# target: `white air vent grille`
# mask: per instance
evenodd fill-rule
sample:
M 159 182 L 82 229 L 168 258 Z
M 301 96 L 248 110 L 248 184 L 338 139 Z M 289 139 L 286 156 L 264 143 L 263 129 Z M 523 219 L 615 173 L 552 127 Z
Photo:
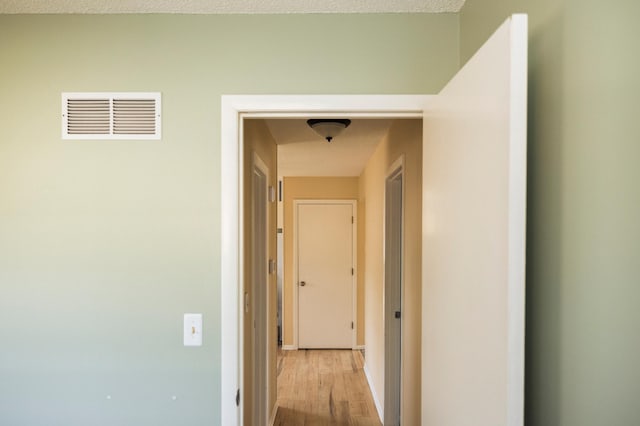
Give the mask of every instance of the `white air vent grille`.
M 160 93 L 128 93 L 62 93 L 62 102 L 63 119 L 62 128 L 62 138 L 67 139 L 160 139 Z

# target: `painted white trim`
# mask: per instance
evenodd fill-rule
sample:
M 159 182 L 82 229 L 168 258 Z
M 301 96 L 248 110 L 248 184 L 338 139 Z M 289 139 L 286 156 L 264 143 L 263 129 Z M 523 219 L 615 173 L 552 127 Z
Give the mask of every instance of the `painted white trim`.
M 508 289 L 507 302 L 511 313 L 507 339 L 508 350 L 507 383 L 508 400 L 507 407 L 507 425 L 522 425 L 524 416 L 524 362 L 525 298 L 526 228 L 527 122 L 528 18 L 527 14 L 515 14 L 511 16 L 510 37 L 511 42 L 510 51 L 511 58 L 510 83 L 510 116 L 509 177 L 508 258 Z
M 282 350 L 298 350 L 298 347 L 294 345 L 283 345 L 282 348 Z
M 387 298 L 386 287 L 386 243 L 387 231 L 386 227 L 387 213 L 387 184 L 390 178 L 400 175 L 402 176 L 402 182 L 401 195 L 402 199 L 400 225 L 401 230 L 400 241 L 402 255 L 400 269 L 401 278 L 400 287 L 400 306 L 401 318 L 400 341 L 400 380 L 399 384 L 400 400 L 400 419 L 404 418 L 403 413 L 404 409 L 403 398 L 403 386 L 405 373 L 403 358 L 404 360 L 405 350 L 404 345 L 405 341 L 404 336 L 405 328 L 403 325 L 405 317 L 405 264 L 404 260 L 406 251 L 405 240 L 406 192 L 406 178 L 405 155 L 401 154 L 391 165 L 387 170 L 385 175 L 384 184 L 383 215 L 383 239 L 382 237 L 383 256 L 382 293 L 383 291 L 382 304 L 382 314 L 384 335 L 387 336 L 387 331 L 386 302 Z M 383 356 L 384 360 L 383 365 L 384 387 L 382 390 L 386 402 L 388 381 L 386 377 L 386 369 L 387 345 L 385 338 Z
M 231 99 L 222 97 L 222 105 L 221 130 L 222 134 L 221 153 L 221 182 L 226 182 L 221 187 L 221 337 L 221 425 L 243 425 L 243 400 L 236 407 L 236 393 L 243 382 L 243 371 L 242 364 L 243 344 L 240 334 L 244 328 L 243 313 L 244 297 L 242 293 L 243 273 L 240 253 L 243 249 L 243 230 L 240 225 L 243 219 L 243 210 L 240 205 L 242 194 L 242 148 L 243 135 L 240 117 Z
M 262 173 L 264 173 L 267 178 L 267 187 L 269 187 L 269 169 L 268 167 L 258 154 L 258 153 L 254 151 L 253 154 L 253 162 L 254 168 L 258 168 Z
M 359 350 L 363 350 L 365 349 L 365 345 L 355 345 L 353 349 L 354 351 Z
M 298 206 L 308 204 L 338 204 L 351 205 L 353 218 L 352 251 L 352 265 L 354 272 L 352 276 L 352 307 L 351 316 L 354 326 L 351 332 L 352 341 L 351 348 L 355 348 L 357 344 L 357 241 L 357 200 L 351 199 L 293 199 L 293 272 L 294 276 L 293 283 L 293 322 L 294 346 L 299 349 L 299 338 L 298 334 L 299 312 L 298 306 L 299 286 L 296 284 L 299 282 L 298 269 Z
M 299 283 L 298 264 L 298 240 L 297 236 L 298 232 L 297 230 L 298 222 L 298 200 L 293 199 L 293 228 L 290 232 L 292 233 L 292 269 L 293 273 L 292 284 L 292 318 L 291 322 L 293 342 L 292 346 L 299 350 L 298 322 L 299 320 L 298 307 L 299 288 L 298 281 Z M 283 281 L 283 296 L 285 287 Z M 286 326 L 283 322 L 283 331 Z M 285 310 L 283 306 L 283 311 Z
M 371 392 L 374 403 L 380 421 L 382 424 L 384 417 L 384 413 L 383 406 L 381 405 L 373 384 L 373 380 L 371 376 L 368 368 L 368 364 L 365 362 L 363 370 L 365 374 L 369 388 Z
M 278 410 L 279 407 L 277 403 L 276 403 L 273 408 L 271 415 L 269 419 L 269 426 L 274 426 Z
M 244 118 L 291 117 L 322 118 L 338 115 L 347 118 L 422 118 L 425 110 L 434 99 L 435 95 L 222 95 L 221 100 L 221 183 L 221 230 L 221 393 L 221 424 L 229 426 L 242 424 L 242 414 L 243 400 L 237 407 L 235 397 L 243 376 L 241 358 L 244 349 L 239 334 L 243 328 L 242 308 L 243 304 L 241 288 L 243 280 L 242 259 L 243 242 L 241 197 L 242 179 L 242 124 Z
M 352 207 L 352 215 L 353 219 L 352 224 L 352 266 L 353 270 L 352 279 L 352 325 L 353 323 L 352 332 L 352 349 L 357 347 L 358 314 L 358 255 L 358 235 L 357 231 L 358 227 L 358 211 L 357 209 L 358 205 L 357 200 L 354 200 Z
M 271 314 L 269 300 L 270 276 L 268 264 L 269 254 L 269 245 L 270 203 L 268 196 L 268 190 L 270 183 L 270 171 L 268 167 L 257 152 L 253 152 L 252 165 L 252 191 L 264 191 L 265 197 L 265 223 L 264 248 L 265 258 L 257 260 L 265 262 L 265 278 L 266 287 L 260 293 L 263 298 L 259 300 L 257 299 L 256 282 L 252 282 L 252 318 L 256 321 L 256 308 L 259 304 L 263 307 L 265 324 L 267 324 Z M 254 418 L 269 419 L 269 410 L 268 403 L 270 399 L 269 372 L 267 367 L 263 372 L 264 387 L 261 391 L 257 385 L 255 379 L 252 381 L 253 385 L 253 392 L 252 397 L 258 396 L 263 399 L 264 407 L 264 411 L 261 416 L 259 410 L 254 404 L 253 411 Z M 256 351 L 256 329 L 259 333 L 263 328 L 256 328 L 254 324 L 252 335 L 252 342 L 254 350 L 254 357 L 260 357 L 264 357 L 264 365 L 268 367 L 270 364 L 272 356 L 269 350 L 269 342 L 272 337 L 268 325 L 264 325 L 264 341 L 265 345 L 264 352 L 261 347 Z M 265 184 L 263 188 L 257 188 L 253 186 L 253 174 L 256 169 L 260 171 L 264 176 Z M 252 227 L 255 226 L 255 211 L 252 210 Z M 256 235 L 252 230 L 252 244 L 256 245 Z M 258 360 L 254 358 L 253 362 L 254 366 L 261 364 Z M 255 268 L 257 259 L 252 259 Z M 255 201 L 255 197 L 252 201 L 252 206 Z M 254 371 L 254 378 L 257 376 Z
M 402 154 L 388 167 L 385 177 L 385 181 L 394 174 L 394 172 L 400 168 L 402 168 L 403 173 L 404 173 L 405 165 L 405 156 L 406 155 Z M 403 190 L 403 194 L 404 196 L 404 192 Z

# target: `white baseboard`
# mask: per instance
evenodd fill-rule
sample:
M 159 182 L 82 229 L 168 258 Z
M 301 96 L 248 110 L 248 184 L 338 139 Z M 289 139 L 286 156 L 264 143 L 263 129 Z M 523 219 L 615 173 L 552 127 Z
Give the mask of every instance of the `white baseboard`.
M 384 415 L 383 414 L 383 408 L 381 405 L 374 387 L 373 384 L 372 378 L 371 378 L 367 363 L 365 361 L 364 370 L 365 376 L 367 380 L 369 386 L 380 421 L 383 422 Z
M 274 407 L 269 420 L 269 426 L 273 426 L 275 423 L 277 413 L 278 409 L 278 403 L 274 404 Z
M 353 350 L 363 350 L 365 349 L 365 345 L 358 345 L 354 346 Z
M 293 345 L 283 345 L 282 348 L 282 350 L 297 350 L 298 348 L 297 346 Z

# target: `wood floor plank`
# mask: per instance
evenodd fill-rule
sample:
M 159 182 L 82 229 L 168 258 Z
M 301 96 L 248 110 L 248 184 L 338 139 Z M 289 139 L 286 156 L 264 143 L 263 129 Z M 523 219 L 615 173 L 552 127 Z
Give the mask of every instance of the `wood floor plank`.
M 279 351 L 277 365 L 278 382 L 277 387 L 278 395 L 277 400 L 278 410 L 274 424 L 278 426 L 319 426 L 356 425 L 377 426 L 381 425 L 363 370 L 364 362 L 360 351 L 342 350 L 300 350 L 296 351 Z

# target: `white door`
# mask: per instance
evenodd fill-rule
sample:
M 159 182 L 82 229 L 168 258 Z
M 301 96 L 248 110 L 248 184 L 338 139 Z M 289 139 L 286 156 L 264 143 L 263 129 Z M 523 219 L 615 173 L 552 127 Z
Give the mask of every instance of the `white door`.
M 307 202 L 297 201 L 296 206 L 296 231 L 298 302 L 298 348 L 352 348 L 353 321 L 354 235 L 354 202 Z
M 422 424 L 437 426 L 516 426 L 523 424 L 524 278 L 525 243 L 527 37 L 527 19 L 525 15 L 514 15 L 506 21 L 442 91 L 424 115 L 423 184 L 423 320 Z

